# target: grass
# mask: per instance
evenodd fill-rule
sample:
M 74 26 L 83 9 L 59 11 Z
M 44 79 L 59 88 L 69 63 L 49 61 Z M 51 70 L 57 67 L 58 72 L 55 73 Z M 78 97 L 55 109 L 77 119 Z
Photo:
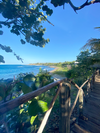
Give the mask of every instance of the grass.
M 52 73 L 54 74 L 58 74 L 56 75 L 64 76 L 65 78 L 66 74 L 67 70 L 68 72 L 68 68 L 66 67 L 58 67 L 58 69 Z

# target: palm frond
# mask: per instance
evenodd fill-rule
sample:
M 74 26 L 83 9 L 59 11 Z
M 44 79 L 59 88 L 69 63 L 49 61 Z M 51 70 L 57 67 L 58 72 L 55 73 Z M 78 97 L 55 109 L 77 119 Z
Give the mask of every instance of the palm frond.
M 100 39 L 94 38 L 90 39 L 89 39 L 85 45 L 80 49 L 83 50 L 89 49 L 91 51 L 100 50 Z
M 96 27 L 93 29 L 99 29 L 100 31 L 100 27 Z

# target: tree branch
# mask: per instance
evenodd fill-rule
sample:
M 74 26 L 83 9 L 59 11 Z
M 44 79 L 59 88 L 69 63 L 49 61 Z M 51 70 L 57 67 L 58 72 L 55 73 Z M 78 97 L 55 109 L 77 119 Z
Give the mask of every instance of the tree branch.
M 13 20 L 9 22 L 5 21 L 0 21 L 0 24 L 9 25 L 17 21 L 15 20 Z
M 68 2 L 75 12 L 78 10 L 79 10 L 85 7 L 86 6 L 96 3 L 100 3 L 100 0 L 91 0 L 89 3 L 88 0 L 86 0 L 86 2 L 80 6 L 78 7 L 74 6 L 72 2 L 71 1 L 71 0 L 68 1 L 70 2 Z
M 25 37 L 25 35 L 20 29 L 19 32 L 21 32 Z

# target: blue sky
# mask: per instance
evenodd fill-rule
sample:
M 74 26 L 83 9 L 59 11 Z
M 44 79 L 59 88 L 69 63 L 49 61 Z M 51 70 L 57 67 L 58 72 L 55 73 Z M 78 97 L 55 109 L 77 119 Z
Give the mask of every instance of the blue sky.
M 48 17 L 48 20 L 54 24 L 54 26 L 51 25 L 47 22 L 43 23 L 43 25 L 46 29 L 46 31 L 44 37 L 50 39 L 50 42 L 43 48 L 37 47 L 27 43 L 23 46 L 20 41 L 20 36 L 17 36 L 11 33 L 7 27 L 3 27 L 4 34 L 0 37 L 0 43 L 4 45 L 10 46 L 17 55 L 20 55 L 21 58 L 23 58 L 24 64 L 34 63 L 41 62 L 57 62 L 72 61 L 76 60 L 76 56 L 80 53 L 80 48 L 84 45 L 85 45 L 88 40 L 92 38 L 100 38 L 100 34 L 99 30 L 94 29 L 94 27 L 100 27 L 100 4 L 93 4 L 82 9 L 78 11 L 77 10 L 77 15 L 72 9 L 69 4 L 66 4 L 64 10 L 62 6 L 60 7 L 54 8 L 48 1 L 48 6 L 53 9 L 53 13 L 52 16 Z M 7 53 L 3 51 L 0 48 L 0 55 L 3 55 L 5 59 L 6 64 L 21 64 L 21 62 L 17 60 L 15 56 L 14 57 L 12 53 Z M 76 0 L 72 0 L 73 3 L 77 6 L 78 6 L 86 1 L 84 0 L 79 0 L 75 3 Z M 2 20 L 2 18 L 0 15 L 0 20 Z

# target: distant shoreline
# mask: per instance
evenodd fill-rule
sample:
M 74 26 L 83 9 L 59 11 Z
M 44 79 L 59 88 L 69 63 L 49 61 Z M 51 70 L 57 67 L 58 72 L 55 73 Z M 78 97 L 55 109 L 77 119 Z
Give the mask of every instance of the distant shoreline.
M 52 73 L 58 69 L 58 67 L 54 66 L 48 66 L 55 69 L 52 70 L 48 72 Z
M 47 66 L 55 69 L 52 70 L 48 72 L 52 73 L 58 69 L 58 67 L 54 66 L 45 65 L 39 64 L 30 64 L 28 65 L 40 66 Z

